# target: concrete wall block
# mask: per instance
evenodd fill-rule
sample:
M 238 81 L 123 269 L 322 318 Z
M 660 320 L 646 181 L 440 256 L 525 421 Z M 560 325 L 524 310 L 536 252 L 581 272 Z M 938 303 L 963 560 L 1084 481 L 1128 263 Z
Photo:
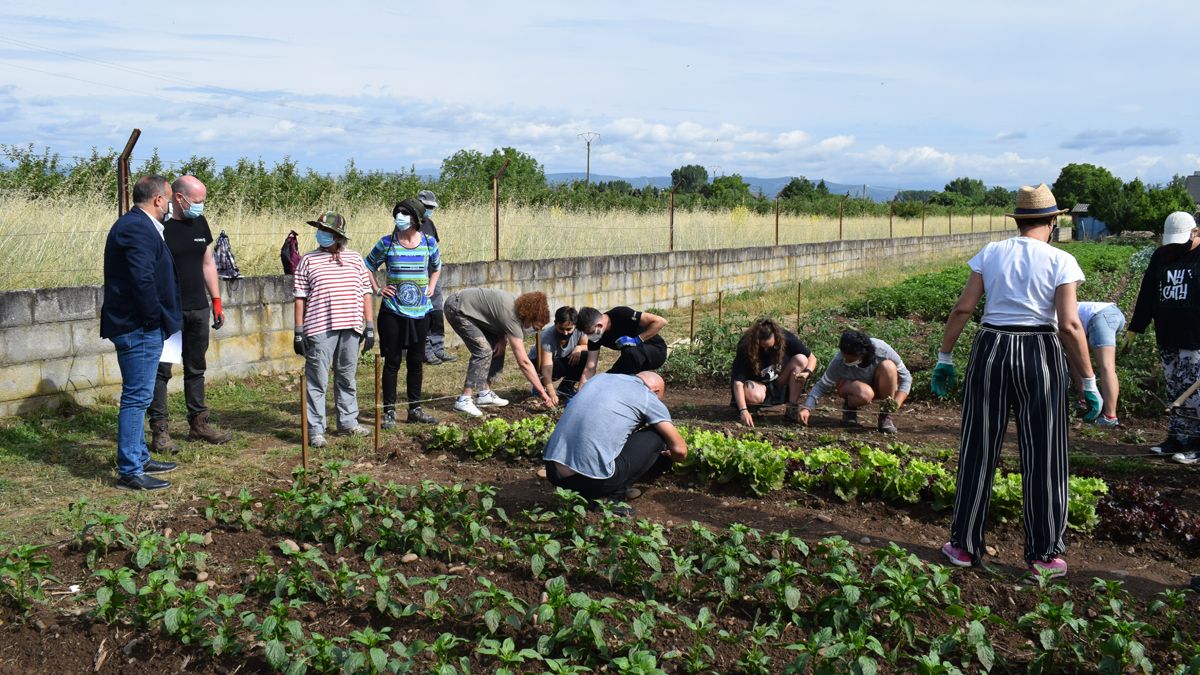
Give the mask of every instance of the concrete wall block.
M 33 321 L 33 307 L 36 291 L 31 290 L 0 292 L 0 328 L 28 325 Z
M 99 321 L 93 318 L 91 319 L 70 322 L 71 338 L 71 353 L 78 355 L 100 354 L 113 350 L 112 342 L 99 336 Z
M 278 303 L 264 305 L 261 312 L 260 325 L 263 331 L 281 331 L 286 330 L 290 334 L 294 327 L 294 306 L 290 303 Z
M 95 286 L 44 289 L 37 289 L 33 296 L 32 318 L 34 323 L 56 323 L 64 321 L 88 319 L 96 319 L 101 299 L 100 287 Z
M 273 277 L 247 277 L 234 280 L 223 279 L 219 280 L 223 306 L 237 306 L 262 304 L 262 289 Z M 285 277 L 290 283 L 291 277 Z
M 71 323 L 52 323 L 13 327 L 2 330 L 3 350 L 3 363 L 18 364 L 67 356 L 72 353 L 72 344 Z
M 294 302 L 293 277 L 290 275 L 277 275 L 279 276 L 264 277 L 264 282 L 261 287 L 260 299 L 263 304 L 290 303 Z
M 237 331 L 233 334 L 238 335 L 252 335 L 260 333 L 263 328 L 266 311 L 266 306 L 260 304 L 258 305 L 242 305 L 237 312 L 238 316 Z
M 54 359 L 41 362 L 39 376 L 36 385 L 37 393 L 42 395 L 63 394 L 74 396 L 80 391 L 107 384 L 103 380 L 103 358 L 97 355 L 76 358 Z
M 210 345 L 209 362 L 219 368 L 226 369 L 232 364 L 242 364 L 254 362 L 263 358 L 263 340 L 260 334 L 230 336 L 216 343 L 216 355 Z
M 0 401 L 18 401 L 28 397 L 37 395 L 41 374 L 41 362 L 34 362 L 6 367 L 4 377 L 0 379 Z
M 267 359 L 293 359 L 299 368 L 303 362 L 303 357 L 295 355 L 293 345 L 293 330 L 278 330 L 262 333 L 262 345 L 263 357 Z

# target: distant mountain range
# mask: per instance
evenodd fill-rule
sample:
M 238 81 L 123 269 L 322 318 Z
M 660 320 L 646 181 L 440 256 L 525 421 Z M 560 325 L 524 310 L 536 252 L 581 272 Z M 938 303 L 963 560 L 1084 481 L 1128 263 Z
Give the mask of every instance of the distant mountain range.
M 626 181 L 636 188 L 651 186 L 666 189 L 671 187 L 671 178 L 667 176 L 650 176 L 628 177 L 599 174 L 592 174 L 590 179 L 594 182 Z M 749 185 L 752 193 L 759 193 L 772 199 L 786 185 L 791 181 L 792 177 L 760 178 L 743 176 L 743 180 Z M 826 186 L 832 194 L 841 195 L 848 194 L 852 197 L 862 197 L 864 186 L 837 183 L 826 181 Z M 585 180 L 584 172 L 566 172 L 564 173 L 547 173 L 546 178 L 548 183 L 558 184 Z M 878 202 L 891 201 L 895 196 L 898 190 L 874 187 L 867 185 L 865 194 L 871 199 Z M 436 180 L 439 175 L 438 169 L 418 169 L 415 174 L 430 180 Z M 808 178 L 816 185 L 820 178 Z
M 671 185 L 671 178 L 667 176 L 646 177 L 625 177 L 596 174 L 591 174 L 591 181 L 595 182 L 626 181 L 636 188 L 650 186 L 669 189 Z M 743 180 L 749 185 L 752 193 L 760 193 L 768 197 L 773 197 L 792 180 L 792 177 L 763 178 L 743 176 Z M 826 186 L 832 194 L 844 195 L 848 194 L 852 197 L 862 197 L 864 189 L 863 185 L 849 185 L 826 181 Z M 877 188 L 867 185 L 865 194 L 874 201 L 890 201 L 898 192 L 893 189 Z M 585 180 L 585 174 L 580 172 L 546 174 L 547 181 L 551 183 L 563 183 Z M 820 178 L 809 178 L 815 185 Z

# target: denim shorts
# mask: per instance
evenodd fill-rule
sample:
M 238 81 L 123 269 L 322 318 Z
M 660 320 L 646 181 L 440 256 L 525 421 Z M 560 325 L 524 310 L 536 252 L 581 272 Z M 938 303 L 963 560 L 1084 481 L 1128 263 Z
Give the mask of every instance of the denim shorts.
M 1116 335 L 1125 327 L 1125 318 L 1121 310 L 1117 306 L 1113 305 L 1107 307 L 1093 315 L 1086 328 L 1088 346 L 1092 348 L 1101 347 L 1116 347 Z

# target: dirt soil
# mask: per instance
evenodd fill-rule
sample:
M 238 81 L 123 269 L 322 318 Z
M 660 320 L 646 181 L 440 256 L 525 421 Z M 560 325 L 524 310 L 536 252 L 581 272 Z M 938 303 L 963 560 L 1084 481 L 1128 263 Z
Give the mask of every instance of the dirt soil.
M 765 531 L 789 530 L 811 540 L 838 534 L 860 548 L 872 549 L 893 541 L 929 562 L 943 563 L 939 550 L 947 535 L 950 514 L 927 505 L 899 506 L 874 500 L 844 503 L 832 496 L 785 489 L 760 498 L 737 486 L 700 484 L 688 477 L 669 475 L 646 487 L 643 496 L 634 502 L 638 516 L 670 526 L 697 522 L 719 529 L 737 521 Z M 94 622 L 67 600 L 70 584 L 88 584 L 83 558 L 64 543 L 48 548 L 61 584 L 52 584 L 52 606 L 37 609 L 26 621 L 0 608 L 0 673 L 59 672 L 155 673 L 170 672 L 259 672 L 269 668 L 256 656 L 214 661 L 173 640 L 124 626 Z M 499 488 L 498 504 L 510 513 L 555 503 L 552 486 L 537 476 L 538 462 L 477 461 L 452 454 L 426 451 L 421 438 L 389 433 L 381 453 L 362 457 L 353 470 L 396 482 L 489 483 Z M 1133 594 L 1144 599 L 1169 588 L 1182 588 L 1200 569 L 1200 562 L 1171 541 L 1155 540 L 1131 546 L 1088 536 L 1069 536 L 1066 557 L 1071 566 L 1068 582 L 1077 597 L 1088 597 L 1093 577 L 1122 580 Z M 899 435 L 891 438 L 873 431 L 873 416 L 864 416 L 865 427 L 849 430 L 839 427 L 833 412 L 819 411 L 808 429 L 787 423 L 780 408 L 759 412 L 757 431 L 778 444 L 812 447 L 834 438 L 857 439 L 879 446 L 896 441 L 918 446 L 957 447 L 958 408 L 946 403 L 918 403 L 896 415 Z M 215 592 L 234 593 L 244 583 L 245 562 L 278 540 L 260 533 L 220 529 L 202 517 L 204 502 L 199 497 L 167 509 L 142 509 L 131 516 L 128 526 L 214 533 L 213 544 L 207 548 Z M 1147 447 L 1120 442 L 1125 430 L 1117 429 L 1095 438 L 1075 430 L 1072 435 L 1073 454 L 1093 458 L 1096 473 L 1112 483 L 1142 479 L 1155 485 L 1179 507 L 1200 514 L 1200 467 L 1184 467 L 1149 458 L 1140 475 L 1106 470 L 1106 460 L 1146 455 Z M 991 526 L 988 544 L 996 549 L 986 566 L 954 575 L 966 601 L 1020 609 L 1030 596 L 1016 590 L 1022 573 L 1022 530 L 1018 522 Z M 723 388 L 670 390 L 666 400 L 678 423 L 747 433 L 736 421 Z M 335 603 L 308 610 L 305 627 L 327 634 L 339 634 L 379 620 Z M 502 574 L 508 587 L 534 597 L 541 587 L 527 576 Z M 1155 441 L 1164 433 L 1163 421 L 1126 420 L 1128 427 L 1142 430 L 1146 439 Z M 445 563 L 421 560 L 412 568 L 413 575 L 448 573 Z M 280 464 L 275 483 L 260 486 L 263 495 L 288 484 L 291 465 Z M 530 414 L 530 408 L 516 403 L 497 412 L 500 417 L 514 419 Z M 1009 467 L 1015 470 L 1015 437 L 1012 428 L 1004 452 Z M 418 628 L 391 621 L 398 628 L 392 639 L 419 633 Z M 497 574 L 466 561 L 462 575 Z M 455 420 L 466 427 L 479 423 L 473 420 Z M 453 619 L 440 629 L 453 631 Z

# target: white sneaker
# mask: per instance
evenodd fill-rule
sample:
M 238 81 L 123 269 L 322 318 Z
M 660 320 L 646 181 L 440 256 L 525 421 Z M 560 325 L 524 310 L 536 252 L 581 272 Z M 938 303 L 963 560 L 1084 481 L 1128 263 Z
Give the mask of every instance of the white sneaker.
M 476 397 L 476 405 L 482 407 L 494 406 L 495 407 L 502 407 L 508 405 L 509 401 L 498 396 L 491 389 L 479 393 Z
M 311 447 L 320 448 L 326 447 L 327 443 L 325 436 L 322 434 L 318 434 L 310 436 L 309 440 L 309 444 Z
M 468 397 L 459 397 L 453 406 L 454 410 L 464 413 L 472 417 L 481 417 L 483 414 L 472 400 Z
M 361 424 L 348 429 L 343 430 L 343 433 L 352 436 L 356 436 L 363 437 L 372 435 L 373 431 L 367 427 Z

